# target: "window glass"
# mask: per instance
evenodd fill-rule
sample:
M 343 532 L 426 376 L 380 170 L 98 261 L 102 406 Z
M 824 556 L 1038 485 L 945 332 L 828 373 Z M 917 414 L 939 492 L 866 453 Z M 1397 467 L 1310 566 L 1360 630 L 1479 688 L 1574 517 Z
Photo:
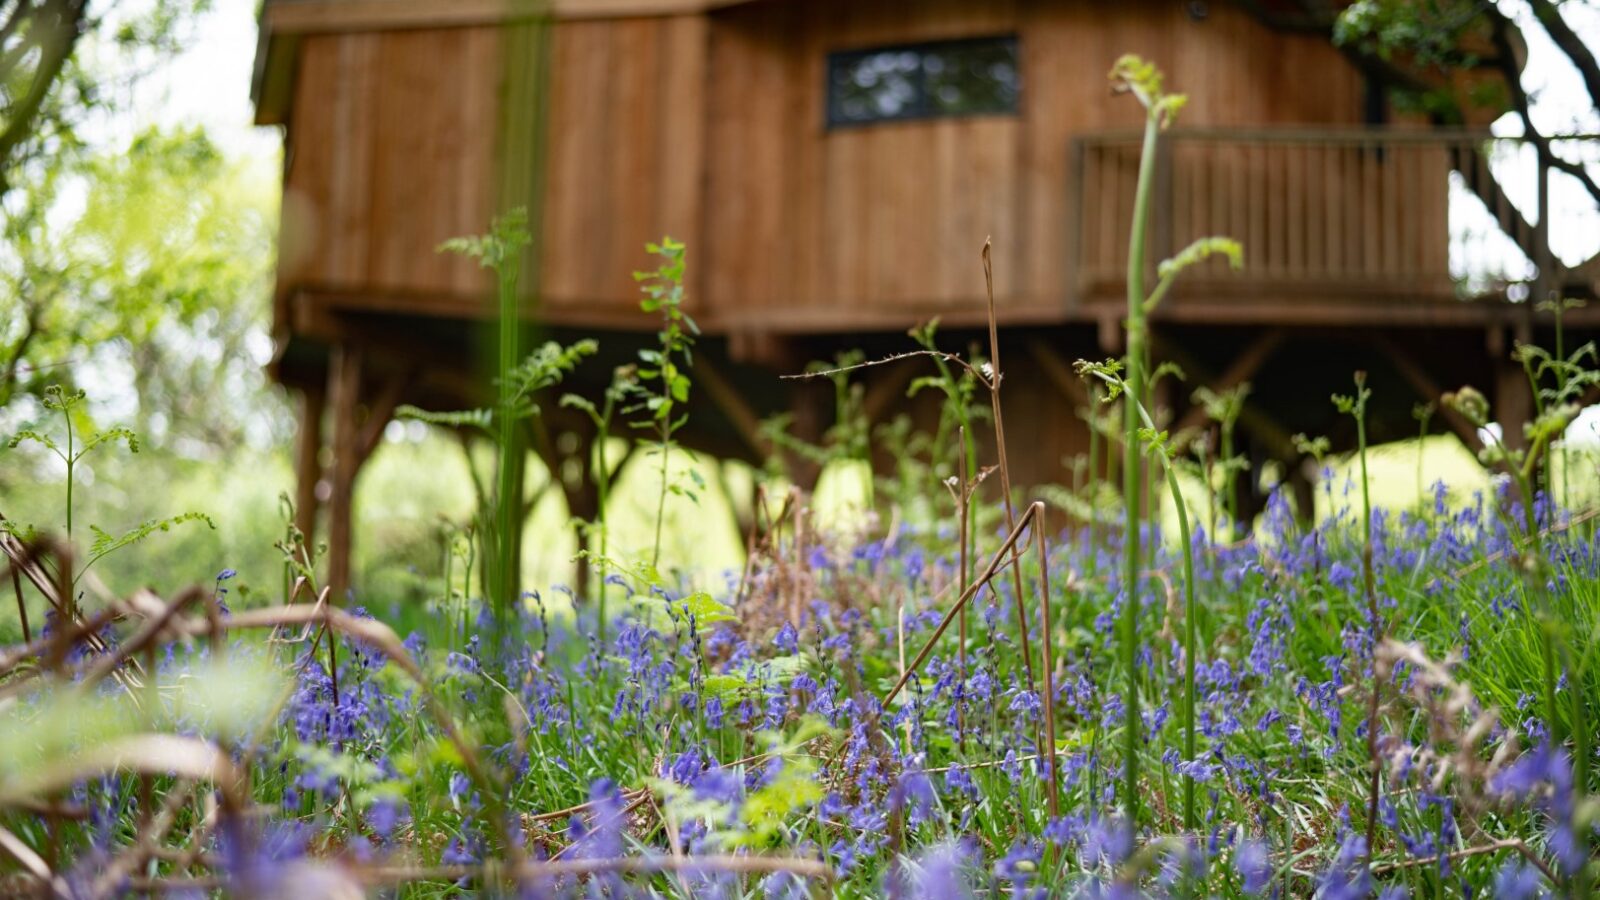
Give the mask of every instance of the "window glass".
M 1016 113 L 1019 91 L 1016 37 L 1006 36 L 832 53 L 828 61 L 828 120 L 830 125 L 864 124 L 877 121 L 964 115 Z

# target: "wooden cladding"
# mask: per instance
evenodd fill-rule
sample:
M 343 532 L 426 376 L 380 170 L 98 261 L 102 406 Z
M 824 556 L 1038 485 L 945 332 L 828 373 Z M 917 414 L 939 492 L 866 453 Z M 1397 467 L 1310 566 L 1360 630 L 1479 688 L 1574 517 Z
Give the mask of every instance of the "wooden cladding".
M 279 295 L 344 297 L 346 305 L 423 315 L 477 315 L 489 283 L 473 263 L 433 252 L 447 237 L 482 232 L 495 212 L 515 201 L 505 185 L 533 182 L 530 143 L 503 139 L 508 123 L 527 118 L 529 53 L 546 53 L 552 75 L 545 152 L 540 316 L 607 327 L 636 320 L 633 270 L 646 264 L 643 244 L 667 233 L 689 244 L 690 306 L 706 328 L 730 332 L 898 330 L 935 315 L 970 322 L 982 321 L 984 284 L 978 249 L 992 236 L 999 316 L 1012 323 L 1059 321 L 1074 314 L 1068 298 L 1089 273 L 1074 270 L 1087 234 L 1132 197 L 1120 171 L 1090 182 L 1096 197 L 1080 196 L 1070 149 L 1076 137 L 1136 127 L 1142 113 L 1132 99 L 1110 95 L 1105 74 L 1117 53 L 1134 51 L 1165 64 L 1171 83 L 1192 93 L 1184 124 L 1215 128 L 1360 124 L 1363 78 L 1324 39 L 1273 33 L 1230 4 L 1214 4 L 1202 22 L 1166 0 L 1131 0 L 1111 6 L 1062 0 L 1015 0 L 978 4 L 957 0 L 770 0 L 684 14 L 558 21 L 546 44 L 526 39 L 538 26 L 505 23 L 308 32 L 299 37 L 289 137 Z M 827 60 L 833 52 L 946 40 L 1015 34 L 1021 83 L 1017 115 L 875 123 L 830 131 L 826 115 Z M 1243 234 L 1253 259 L 1331 266 L 1334 257 L 1312 257 L 1312 236 L 1286 237 L 1289 221 L 1333 202 L 1330 196 L 1278 191 L 1322 164 L 1310 148 L 1256 181 L 1247 159 L 1177 160 L 1173 182 L 1190 191 L 1228 173 L 1285 204 L 1245 210 Z M 1192 199 L 1173 198 L 1183 216 L 1171 239 L 1209 222 Z M 1395 260 L 1402 268 L 1420 261 L 1421 246 Z
M 505 140 L 508 124 L 526 120 L 533 99 L 507 82 L 531 72 L 528 56 L 547 47 L 553 74 L 546 142 L 543 254 L 537 267 L 547 311 L 592 322 L 636 310 L 637 288 L 630 273 L 644 264 L 643 242 L 669 234 L 700 250 L 703 158 L 702 141 L 706 20 L 694 16 L 561 23 L 548 43 L 530 39 L 537 26 L 474 27 L 318 35 L 303 40 L 288 153 L 279 275 L 280 296 L 293 289 L 349 297 L 366 308 L 434 315 L 477 315 L 489 283 L 475 262 L 435 252 L 451 236 L 482 233 L 499 209 L 528 201 L 526 187 L 533 154 L 527 141 Z M 691 283 L 691 309 L 701 299 Z
M 1213 4 L 1205 21 L 1192 21 L 1183 4 L 1136 0 L 1115 5 L 1037 0 L 986 3 L 922 0 L 909 15 L 905 4 L 875 0 L 751 4 L 712 15 L 706 237 L 707 293 L 712 313 L 733 327 L 829 330 L 868 326 L 885 318 L 908 324 L 937 314 L 948 319 L 982 310 L 984 285 L 978 249 L 992 236 L 1000 317 L 1017 322 L 1067 318 L 1071 250 L 1077 209 L 1068 151 L 1074 136 L 1139 125 L 1141 111 L 1134 100 L 1109 94 L 1106 72 L 1118 54 L 1133 50 L 1163 64 L 1170 83 L 1193 94 L 1185 121 L 1208 126 L 1359 124 L 1362 113 L 1362 77 L 1324 39 L 1273 33 L 1233 4 Z M 1016 34 L 1020 59 L 1020 109 L 1016 117 L 881 123 L 829 131 L 826 126 L 826 65 L 830 53 L 909 42 L 934 42 L 994 34 Z

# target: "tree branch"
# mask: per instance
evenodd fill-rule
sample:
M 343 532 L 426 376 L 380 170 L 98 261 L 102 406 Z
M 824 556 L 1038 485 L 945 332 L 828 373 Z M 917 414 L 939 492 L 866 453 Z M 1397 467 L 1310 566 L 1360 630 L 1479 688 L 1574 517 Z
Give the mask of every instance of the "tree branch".
M 84 29 L 87 0 L 48 0 L 40 9 L 29 30 L 43 29 L 39 41 L 43 53 L 28 92 L 10 111 L 4 130 L 0 132 L 0 196 L 9 189 L 6 171 L 17 148 L 33 133 L 41 108 L 62 71 Z
M 1510 38 L 1512 32 L 1520 33 L 1519 27 L 1491 3 L 1483 7 L 1492 27 L 1492 38 L 1498 57 L 1497 64 L 1511 94 L 1513 105 L 1523 124 L 1526 138 L 1538 148 L 1541 161 L 1552 168 L 1565 173 L 1578 180 L 1595 201 L 1600 205 L 1600 187 L 1584 167 L 1558 157 L 1554 152 L 1547 138 L 1536 128 L 1530 114 L 1530 101 L 1520 79 Z
M 1592 51 L 1565 21 L 1556 5 L 1549 0 L 1528 0 L 1537 19 L 1556 45 L 1568 57 L 1580 74 L 1593 105 L 1600 108 L 1600 64 Z

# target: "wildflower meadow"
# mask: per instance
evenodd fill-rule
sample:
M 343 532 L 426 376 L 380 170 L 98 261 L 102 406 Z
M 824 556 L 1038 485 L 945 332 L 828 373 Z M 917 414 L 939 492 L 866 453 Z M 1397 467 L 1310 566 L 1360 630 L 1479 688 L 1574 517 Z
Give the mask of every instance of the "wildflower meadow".
M 679 463 L 699 329 L 683 303 L 695 249 L 668 238 L 644 247 L 641 310 L 658 336 L 599 396 L 569 394 L 562 383 L 597 355 L 596 341 L 518 347 L 515 294 L 528 219 L 510 212 L 483 235 L 447 244 L 493 271 L 503 299 L 493 406 L 449 412 L 401 408 L 400 419 L 485 440 L 481 501 L 455 539 L 440 588 L 422 599 L 325 588 L 321 544 L 299 532 L 289 500 L 273 527 L 277 562 L 247 579 L 231 567 L 115 593 L 99 579 L 101 558 L 135 556 L 210 519 L 181 509 L 123 531 L 83 520 L 82 466 L 139 448 L 133 431 L 90 429 L 81 392 L 56 387 L 10 447 L 62 463 L 59 518 L 0 524 L 21 642 L 0 648 L 0 896 L 517 897 L 1289 898 L 1591 897 L 1597 875 L 1596 722 L 1600 720 L 1600 576 L 1595 459 L 1564 439 L 1583 392 L 1599 381 L 1593 347 L 1517 347 L 1539 401 L 1534 421 L 1498 424 L 1483 395 L 1466 386 L 1436 399 L 1487 435 L 1481 487 L 1452 486 L 1419 469 L 1420 501 L 1396 509 L 1368 473 L 1367 402 L 1380 387 L 1353 371 L 1345 394 L 1303 398 L 1346 416 L 1360 438 L 1349 456 L 1301 434 L 1320 515 L 1277 485 L 1258 517 L 1239 511 L 1235 480 L 1252 477 L 1228 443 L 1239 404 L 1211 395 L 1212 418 L 1196 433 L 1172 433 L 1156 387 L 1183 374 L 1150 365 L 1145 323 L 1187 268 L 1209 257 L 1247 266 L 1250 248 L 1220 235 L 1193 244 L 1145 276 L 1145 209 L 1163 132 L 1184 107 L 1147 61 L 1118 62 L 1112 81 L 1146 112 L 1121 357 L 1078 362 L 1076 374 L 1099 404 L 1092 456 L 1073 485 L 1039 493 L 1011 483 L 999 398 L 1007 387 L 997 341 L 957 354 L 928 326 L 895 358 L 920 364 L 939 407 L 938 440 L 905 438 L 890 470 L 867 476 L 858 506 L 822 525 L 806 492 L 776 479 L 760 485 L 742 568 L 707 573 L 664 563 L 663 542 L 688 539 L 703 484 Z M 613 540 L 605 501 L 585 529 L 582 588 L 526 589 L 515 465 L 524 424 L 559 406 L 586 414 L 601 433 L 635 440 L 653 472 L 643 548 Z M 802 377 L 843 386 L 875 361 L 853 356 L 817 366 Z M 783 435 L 774 447 L 834 463 L 854 451 Z M 613 477 L 604 439 L 590 475 Z

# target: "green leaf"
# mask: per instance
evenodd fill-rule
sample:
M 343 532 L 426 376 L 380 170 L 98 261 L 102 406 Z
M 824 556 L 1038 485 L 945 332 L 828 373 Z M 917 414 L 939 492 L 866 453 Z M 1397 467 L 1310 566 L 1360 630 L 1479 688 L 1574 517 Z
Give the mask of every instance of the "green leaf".
M 487 431 L 491 429 L 493 418 L 492 410 L 485 409 L 475 409 L 441 412 L 429 411 L 410 405 L 400 405 L 395 412 L 395 418 L 401 420 L 412 420 L 445 427 L 457 428 L 462 427 L 472 427 Z
M 90 526 L 94 539 L 90 548 L 90 558 L 85 567 L 112 552 L 141 541 L 155 533 L 169 531 L 173 526 L 193 521 L 201 521 L 214 531 L 216 527 L 215 522 L 207 515 L 197 512 L 189 512 L 163 519 L 152 519 L 118 536 L 114 536 L 96 526 Z
M 8 443 L 8 448 L 15 449 L 21 444 L 27 441 L 38 443 L 59 455 L 62 451 L 50 437 L 34 430 L 22 430 L 13 436 Z
M 724 622 L 738 621 L 732 608 L 715 599 L 711 594 L 702 591 L 690 594 L 676 603 L 683 611 L 694 616 L 698 625 L 706 625 Z
M 101 444 L 120 440 L 125 441 L 130 452 L 139 453 L 140 444 L 138 436 L 128 428 L 116 427 L 92 435 L 84 444 L 78 454 L 80 457 Z
M 530 244 L 532 239 L 528 226 L 529 220 L 526 208 L 517 207 L 493 220 L 489 234 L 454 238 L 439 244 L 438 251 L 452 253 L 476 259 L 482 267 L 500 272 L 515 260 L 522 249 Z
M 1158 264 L 1158 276 L 1163 279 L 1174 277 L 1186 269 L 1205 261 L 1215 255 L 1221 255 L 1227 258 L 1231 270 L 1239 270 L 1243 264 L 1243 252 L 1242 245 L 1232 238 L 1216 236 L 1199 238 L 1174 256 Z

